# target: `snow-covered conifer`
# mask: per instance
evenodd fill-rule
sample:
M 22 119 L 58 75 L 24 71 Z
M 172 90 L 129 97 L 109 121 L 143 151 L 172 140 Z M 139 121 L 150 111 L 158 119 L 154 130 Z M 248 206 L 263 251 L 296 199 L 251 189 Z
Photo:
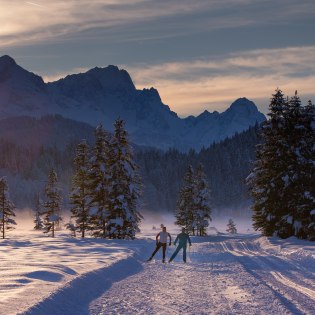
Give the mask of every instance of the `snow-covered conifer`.
M 237 233 L 237 229 L 235 224 L 233 220 L 231 219 L 229 219 L 227 226 L 227 230 L 226 230 L 228 233 L 235 234 Z
M 15 220 L 11 217 L 15 217 L 14 211 L 15 207 L 13 203 L 11 202 L 9 194 L 9 190 L 6 178 L 2 177 L 1 179 L 0 177 L 0 231 L 4 240 L 5 236 L 5 231 L 9 231 L 15 228 L 11 225 L 16 225 L 16 224 Z
M 190 164 L 185 175 L 182 187 L 180 191 L 176 207 L 175 214 L 176 219 L 175 224 L 186 228 L 187 231 L 191 231 L 195 234 L 195 224 L 194 219 L 195 202 L 194 204 L 195 198 L 195 176 L 193 168 Z
M 206 235 L 206 229 L 209 225 L 209 221 L 211 221 L 210 193 L 210 192 L 204 171 L 204 168 L 202 164 L 199 164 L 195 174 L 195 195 L 196 193 L 195 200 L 195 205 L 194 207 L 195 211 L 194 215 L 196 224 L 197 232 L 200 236 Z
M 70 195 L 70 203 L 72 204 L 71 213 L 72 213 L 71 218 L 75 218 L 75 224 L 70 225 L 68 224 L 67 226 L 70 230 L 74 228 L 80 233 L 82 238 L 84 238 L 87 230 L 89 230 L 90 218 L 90 213 L 89 213 L 91 205 L 90 203 L 91 195 L 90 186 L 89 188 L 90 180 L 90 174 L 89 147 L 86 141 L 82 141 L 77 147 L 76 151 L 76 155 L 74 159 L 74 174 L 72 182 L 72 187 Z
M 42 213 L 44 221 L 45 233 L 51 232 L 51 236 L 54 237 L 56 228 L 60 223 L 61 219 L 61 197 L 60 190 L 58 186 L 58 180 L 57 175 L 54 169 L 51 169 L 48 176 L 48 181 L 45 188 L 45 192 L 46 200 L 43 205 L 44 209 Z
M 311 125 L 315 123 L 314 116 L 314 106 L 310 103 L 305 107 L 301 106 L 301 101 L 296 91 L 294 96 L 289 101 L 287 110 L 285 114 L 285 134 L 288 150 L 286 158 L 287 168 L 287 179 L 285 187 L 286 203 L 284 206 L 285 212 L 282 216 L 277 226 L 277 234 L 281 237 L 285 238 L 293 235 L 300 238 L 311 238 L 315 236 L 314 220 L 312 220 L 311 212 L 315 207 L 315 168 L 314 164 L 315 158 L 315 128 Z
M 109 143 L 111 138 L 110 134 L 104 130 L 103 126 L 100 124 L 95 131 L 95 145 L 91 152 L 90 165 L 89 183 L 90 199 L 90 204 L 91 208 L 90 213 L 91 216 L 90 223 L 93 236 L 105 238 L 107 235 L 107 222 L 109 214 L 108 207 L 108 169 Z
M 315 107 L 310 100 L 307 105 L 302 108 L 302 116 L 301 123 L 303 126 L 303 136 L 300 142 L 299 170 L 300 176 L 300 181 L 301 185 L 298 185 L 300 191 L 303 196 L 298 208 L 298 219 L 301 223 L 301 229 L 296 231 L 298 237 L 311 240 L 315 240 L 315 168 Z
M 285 199 L 283 189 L 286 179 L 286 162 L 284 159 L 287 149 L 287 145 L 283 138 L 284 130 L 284 113 L 287 107 L 287 102 L 281 90 L 277 89 L 271 100 L 269 107 L 270 114 L 267 115 L 271 118 L 262 124 L 262 133 L 263 143 L 257 146 L 256 159 L 253 171 L 247 179 L 254 202 L 252 207 L 253 211 L 253 224 L 256 229 L 262 231 L 263 235 L 272 236 L 276 229 L 276 225 L 283 210 L 283 206 Z
M 35 216 L 34 220 L 35 226 L 34 225 L 34 230 L 42 230 L 44 227 L 43 221 L 41 215 L 42 215 L 41 208 L 41 203 L 39 195 L 39 193 L 36 198 L 36 202 L 34 212 L 34 216 Z
M 137 171 L 138 168 L 134 161 L 132 150 L 128 141 L 128 137 L 127 132 L 124 127 L 124 121 L 120 119 L 117 119 L 114 125 L 115 129 L 113 137 L 110 144 L 108 167 L 108 208 L 109 212 L 107 226 L 108 236 L 112 238 L 134 238 L 137 231 L 139 231 L 139 224 L 142 218 L 142 217 L 138 210 L 138 202 L 140 195 L 140 178 Z
M 269 114 L 270 118 L 263 126 L 262 133 L 264 142 L 257 148 L 257 158 L 253 172 L 248 179 L 254 201 L 253 209 L 254 228 L 261 230 L 265 236 L 275 235 L 285 238 L 291 236 L 310 239 L 315 236 L 314 218 L 311 211 L 315 208 L 315 201 L 314 162 L 315 158 L 314 149 L 315 145 L 314 136 L 314 108 L 311 103 L 303 107 L 297 93 L 288 101 L 285 100 L 281 91 L 277 90 L 271 101 Z

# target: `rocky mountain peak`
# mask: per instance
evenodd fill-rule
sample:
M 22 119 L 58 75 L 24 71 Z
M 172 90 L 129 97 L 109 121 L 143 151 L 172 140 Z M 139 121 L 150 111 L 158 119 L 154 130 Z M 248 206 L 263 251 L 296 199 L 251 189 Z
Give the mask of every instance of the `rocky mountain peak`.
M 135 90 L 135 87 L 131 78 L 129 74 L 126 70 L 122 69 L 119 69 L 117 66 L 111 65 L 108 66 L 103 68 L 99 67 L 96 67 L 86 72 L 86 75 L 88 75 L 99 81 L 104 88 L 109 89 L 120 89 Z
M 33 86 L 35 88 L 33 89 L 44 88 L 44 83 L 41 77 L 33 73 L 26 70 L 17 64 L 13 58 L 7 55 L 3 55 L 5 56 L 0 57 L 0 82 L 6 82 L 4 81 L 10 82 L 9 85 L 11 88 L 15 88 L 19 86 L 21 90 L 25 90 L 24 87 L 31 90 Z
M 244 111 L 244 110 L 253 111 L 258 111 L 257 107 L 256 106 L 253 102 L 249 100 L 245 97 L 241 97 L 243 98 L 239 98 L 236 100 L 231 104 L 229 109 L 239 111 L 239 110 Z
M 10 75 L 15 67 L 17 66 L 15 60 L 9 56 L 7 55 L 3 55 L 5 56 L 0 57 L 0 81 L 3 81 L 7 79 Z
M 105 67 L 96 67 L 83 73 L 69 75 L 55 82 L 45 84 L 40 77 L 22 68 L 9 56 L 2 56 L 0 60 L 0 80 L 1 84 L 0 103 L 0 108 L 3 118 L 21 115 L 39 117 L 45 114 L 59 114 L 65 117 L 90 124 L 94 126 L 101 122 L 110 129 L 117 116 L 123 118 L 130 133 L 131 140 L 138 145 L 147 145 L 165 149 L 175 147 L 184 151 L 192 148 L 199 150 L 202 146 L 207 147 L 212 143 L 226 138 L 244 130 L 258 122 L 265 120 L 264 114 L 260 113 L 253 102 L 245 98 L 238 99 L 223 113 L 205 111 L 197 117 L 192 116 L 184 119 L 181 118 L 166 105 L 162 101 L 158 91 L 153 88 L 140 90 L 136 89 L 128 72 L 113 65 Z
M 7 67 L 15 66 L 16 64 L 15 60 L 11 57 L 7 55 L 4 55 L 0 57 L 0 72 L 2 68 Z

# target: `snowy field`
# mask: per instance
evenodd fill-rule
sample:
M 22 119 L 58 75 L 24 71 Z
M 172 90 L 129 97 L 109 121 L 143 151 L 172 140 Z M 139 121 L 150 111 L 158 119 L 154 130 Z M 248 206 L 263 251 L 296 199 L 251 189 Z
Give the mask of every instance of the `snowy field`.
M 270 238 L 265 238 L 253 233 L 250 227 L 237 221 L 241 233 L 234 236 L 223 234 L 226 222 L 216 221 L 212 223 L 221 233 L 217 235 L 213 229 L 207 238 L 192 237 L 193 244 L 188 254 L 188 263 L 184 264 L 180 253 L 172 264 L 162 264 L 160 252 L 151 263 L 144 262 L 149 256 L 155 245 L 154 236 L 159 230 L 159 224 L 169 222 L 171 218 L 157 217 L 146 221 L 141 234 L 136 241 L 122 241 L 91 239 L 75 239 L 70 237 L 67 231 L 58 231 L 55 239 L 43 236 L 41 232 L 32 231 L 31 226 L 20 222 L 17 230 L 8 233 L 8 238 L 0 241 L 1 272 L 0 283 L 0 314 L 43 314 L 47 315 L 80 314 L 252 314 L 315 314 L 315 243 L 293 239 L 281 240 Z M 178 229 L 168 223 L 169 230 L 174 238 Z M 168 258 L 174 250 L 173 245 L 167 251 Z M 153 224 L 158 229 L 152 230 Z

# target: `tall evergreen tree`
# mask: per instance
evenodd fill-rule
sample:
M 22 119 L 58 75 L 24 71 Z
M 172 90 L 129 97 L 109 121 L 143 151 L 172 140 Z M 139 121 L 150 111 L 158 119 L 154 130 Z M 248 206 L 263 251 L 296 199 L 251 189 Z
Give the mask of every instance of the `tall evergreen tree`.
M 54 169 L 51 169 L 48 176 L 48 181 L 46 185 L 45 190 L 46 201 L 43 205 L 44 208 L 43 213 L 44 219 L 45 233 L 51 232 L 51 236 L 54 237 L 56 228 L 61 220 L 62 220 L 61 215 L 61 197 L 60 190 L 58 186 L 58 180 L 57 175 Z
M 90 160 L 89 190 L 90 192 L 91 220 L 90 222 L 93 236 L 105 238 L 107 235 L 107 222 L 109 214 L 108 207 L 108 168 L 109 146 L 111 137 L 109 133 L 105 131 L 101 124 L 95 129 L 95 139 L 96 137 L 95 145 L 92 151 L 92 156 Z
M 254 171 L 247 182 L 251 185 L 252 194 L 254 198 L 253 214 L 254 227 L 262 231 L 265 236 L 275 235 L 285 238 L 291 236 L 310 239 L 315 236 L 314 218 L 311 211 L 315 208 L 314 175 L 314 148 L 315 144 L 314 137 L 314 107 L 310 104 L 304 108 L 297 94 L 286 102 L 281 91 L 277 90 L 270 104 L 270 120 L 265 123 L 262 130 L 264 141 L 258 148 Z
M 296 224 L 297 212 L 296 206 L 301 202 L 293 199 L 297 198 L 300 199 L 300 190 L 297 185 L 299 184 L 299 163 L 297 153 L 300 154 L 299 151 L 300 142 L 302 134 L 301 132 L 303 128 L 300 124 L 301 122 L 301 102 L 296 91 L 295 94 L 288 102 L 283 113 L 283 131 L 280 135 L 281 141 L 285 144 L 286 150 L 280 158 L 285 159 L 285 166 L 282 177 L 284 183 L 282 189 L 283 194 L 282 209 L 278 213 L 278 219 L 275 225 L 275 234 L 283 238 L 295 235 L 294 228 Z
M 113 137 L 110 144 L 108 167 L 108 210 L 109 212 L 107 226 L 108 236 L 112 238 L 134 238 L 137 231 L 139 231 L 139 224 L 142 218 L 142 217 L 138 210 L 138 200 L 140 196 L 140 178 L 137 171 L 137 167 L 134 161 L 132 150 L 128 141 L 128 136 L 124 126 L 124 121 L 120 119 L 117 119 L 114 125 L 115 129 Z
M 301 224 L 302 222 L 302 228 L 300 232 L 302 236 L 306 238 L 314 241 L 315 239 L 315 170 L 315 162 L 314 164 L 315 156 L 315 104 L 314 106 L 310 100 L 307 105 L 303 109 L 303 124 L 305 127 L 305 132 L 304 137 L 302 142 L 301 140 L 301 154 L 303 157 L 303 161 L 301 171 L 304 176 L 303 186 L 304 190 L 304 199 L 298 212 L 302 215 Z
M 287 168 L 287 172 L 285 192 L 287 202 L 285 208 L 286 213 L 282 215 L 281 219 L 277 226 L 277 234 L 281 237 L 285 238 L 293 235 L 303 239 L 315 237 L 315 226 L 312 230 L 309 225 L 315 222 L 311 217 L 311 212 L 315 207 L 315 168 L 314 164 L 315 156 L 314 125 L 314 108 L 310 102 L 306 107 L 301 106 L 301 101 L 297 93 L 290 99 L 287 110 L 285 114 L 285 134 L 288 150 L 286 158 Z
M 283 189 L 286 181 L 286 163 L 284 159 L 287 146 L 283 138 L 284 130 L 284 113 L 287 107 L 287 103 L 281 90 L 277 89 L 271 100 L 269 107 L 269 115 L 270 119 L 263 123 L 262 128 L 262 133 L 263 143 L 257 146 L 256 158 L 253 171 L 247 179 L 254 201 L 252 208 L 253 210 L 253 224 L 256 229 L 262 231 L 263 235 L 270 236 L 275 232 L 277 223 L 283 211 L 283 206 L 285 203 L 285 197 Z
M 194 236 L 195 232 L 195 228 L 194 223 L 195 219 L 194 215 L 195 205 L 195 176 L 193 168 L 190 164 L 184 177 L 183 184 L 181 189 L 179 193 L 179 197 L 177 203 L 175 214 L 176 219 L 175 224 L 186 228 L 187 231 L 192 231 Z
M 72 187 L 70 195 L 70 201 L 72 205 L 71 212 L 72 213 L 71 218 L 75 218 L 75 224 L 68 224 L 67 227 L 72 230 L 74 229 L 80 233 L 82 238 L 84 238 L 87 230 L 89 229 L 90 219 L 90 212 L 91 203 L 90 205 L 91 194 L 89 185 L 90 183 L 90 166 L 89 147 L 86 141 L 82 141 L 77 147 L 76 151 L 76 155 L 74 159 L 74 174 L 72 182 Z
M 195 226 L 197 230 L 197 234 L 199 233 L 200 237 L 206 234 L 206 229 L 209 225 L 209 221 L 211 221 L 210 193 L 210 192 L 204 171 L 204 167 L 200 163 L 196 171 L 195 178 L 195 183 L 196 187 L 195 192 L 196 196 L 195 197 Z
M 0 177 L 0 231 L 4 240 L 5 236 L 5 231 L 9 231 L 15 228 L 11 225 L 16 225 L 16 224 L 15 220 L 11 217 L 15 217 L 14 211 L 15 207 L 13 203 L 11 202 L 9 194 L 9 190 L 6 178 L 2 177 L 1 179 Z

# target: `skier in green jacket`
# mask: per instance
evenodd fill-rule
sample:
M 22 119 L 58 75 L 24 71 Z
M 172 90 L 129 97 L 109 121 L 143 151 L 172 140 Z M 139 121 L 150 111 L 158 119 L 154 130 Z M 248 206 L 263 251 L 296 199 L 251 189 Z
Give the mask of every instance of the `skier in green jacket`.
M 191 242 L 189 235 L 186 232 L 185 228 L 182 228 L 182 232 L 179 234 L 178 234 L 174 243 L 175 247 L 178 240 L 179 243 L 175 251 L 171 257 L 169 261 L 170 262 L 174 259 L 180 250 L 181 249 L 183 249 L 183 260 L 186 264 L 186 254 L 187 243 L 188 241 L 190 247 L 192 245 Z

